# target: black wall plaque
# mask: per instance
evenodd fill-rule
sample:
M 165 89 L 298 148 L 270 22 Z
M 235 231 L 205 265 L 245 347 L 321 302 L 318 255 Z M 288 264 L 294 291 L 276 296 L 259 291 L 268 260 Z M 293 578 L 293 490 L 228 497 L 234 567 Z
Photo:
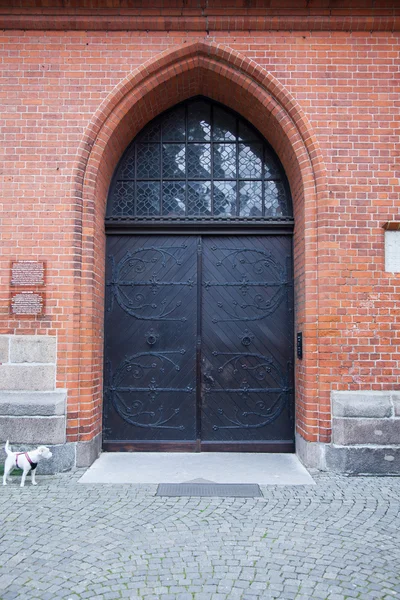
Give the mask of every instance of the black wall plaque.
M 298 332 L 300 333 L 297 333 L 297 342 L 296 346 L 297 350 L 297 357 L 300 359 L 304 358 L 303 357 L 303 343 L 302 332 Z

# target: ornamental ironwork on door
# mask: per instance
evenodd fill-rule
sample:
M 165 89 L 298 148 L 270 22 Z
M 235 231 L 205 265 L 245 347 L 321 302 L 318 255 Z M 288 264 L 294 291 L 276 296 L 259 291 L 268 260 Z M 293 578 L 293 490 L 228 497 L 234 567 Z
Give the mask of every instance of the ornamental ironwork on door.
M 234 113 L 205 98 L 193 98 L 162 115 L 146 126 L 126 150 L 115 172 L 108 197 L 107 216 L 104 400 L 104 448 L 111 450 L 206 450 L 293 451 L 293 354 L 292 213 L 289 189 L 283 168 L 270 146 L 251 125 Z
M 203 243 L 202 320 L 202 359 L 203 383 L 201 420 L 202 440 L 204 447 L 220 449 L 229 444 L 261 444 L 269 442 L 272 448 L 275 442 L 288 443 L 293 437 L 293 296 L 291 269 L 291 239 L 287 236 L 232 236 L 205 238 Z
M 113 236 L 108 237 L 106 293 L 105 347 L 106 351 L 105 376 L 104 439 L 108 448 L 156 449 L 219 450 L 239 449 L 276 450 L 291 449 L 293 439 L 293 345 L 293 295 L 291 269 L 291 240 L 289 236 Z
M 196 439 L 196 408 L 195 403 L 196 377 L 195 366 L 196 358 L 197 254 L 196 238 L 173 238 L 161 236 L 109 236 L 107 247 L 105 341 L 104 440 L 121 441 L 176 441 Z

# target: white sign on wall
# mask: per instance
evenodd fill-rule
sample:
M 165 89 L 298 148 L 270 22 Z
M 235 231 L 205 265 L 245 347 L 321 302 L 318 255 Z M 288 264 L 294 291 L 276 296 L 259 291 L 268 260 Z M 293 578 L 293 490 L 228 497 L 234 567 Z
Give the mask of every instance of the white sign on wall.
M 385 231 L 385 271 L 389 272 L 398 273 L 400 272 L 400 231 Z

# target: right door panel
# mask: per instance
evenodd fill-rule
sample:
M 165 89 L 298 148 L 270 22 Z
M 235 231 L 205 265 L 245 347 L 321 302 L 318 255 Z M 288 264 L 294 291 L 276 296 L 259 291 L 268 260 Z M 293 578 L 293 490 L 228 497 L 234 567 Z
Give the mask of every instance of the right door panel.
M 290 451 L 294 449 L 293 388 L 293 313 L 292 236 L 261 236 L 203 237 L 202 305 L 201 426 L 202 450 L 219 450 Z

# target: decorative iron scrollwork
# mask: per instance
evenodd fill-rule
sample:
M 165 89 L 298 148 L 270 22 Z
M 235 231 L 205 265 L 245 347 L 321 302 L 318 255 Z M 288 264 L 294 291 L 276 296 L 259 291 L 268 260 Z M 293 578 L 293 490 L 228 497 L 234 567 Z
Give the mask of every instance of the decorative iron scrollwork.
M 215 281 L 206 281 L 203 285 L 206 291 L 213 287 L 238 288 L 243 298 L 250 294 L 251 290 L 257 288 L 266 288 L 270 295 L 259 293 L 249 298 L 247 302 L 240 303 L 235 300 L 228 306 L 222 302 L 218 302 L 217 306 L 223 309 L 227 316 L 223 317 L 216 316 L 212 318 L 213 323 L 237 321 L 247 322 L 260 320 L 270 315 L 275 311 L 287 294 L 287 288 L 291 283 L 286 267 L 279 264 L 269 251 L 257 250 L 253 248 L 219 248 L 213 245 L 210 250 L 225 253 L 216 263 L 216 267 L 221 267 L 225 261 L 230 261 L 231 266 L 235 269 L 240 265 L 245 265 L 251 268 L 256 275 L 267 273 L 271 275 L 270 279 L 258 281 L 249 279 L 248 275 L 243 275 L 240 280 L 219 282 Z M 250 316 L 248 312 L 249 309 L 257 313 Z
M 179 350 L 157 352 L 151 351 L 138 353 L 128 357 L 121 363 L 114 373 L 111 373 L 111 363 L 107 363 L 109 385 L 105 385 L 105 394 L 118 415 L 129 424 L 142 428 L 153 429 L 176 429 L 181 431 L 186 428 L 182 425 L 174 425 L 173 420 L 180 412 L 179 408 L 171 408 L 163 403 L 156 404 L 156 400 L 164 393 L 193 394 L 193 389 L 190 385 L 184 388 L 160 387 L 155 376 L 151 378 L 149 384 L 141 386 L 134 386 L 124 385 L 124 379 L 140 380 L 150 369 L 164 374 L 167 365 L 179 371 L 181 366 L 170 356 L 183 355 L 187 352 L 183 348 Z M 143 395 L 148 397 L 142 399 Z
M 107 311 L 112 312 L 115 299 L 119 305 L 126 313 L 139 320 L 186 321 L 186 317 L 180 317 L 173 314 L 183 303 L 179 299 L 171 308 L 165 299 L 158 303 L 149 301 L 149 295 L 139 291 L 133 294 L 128 293 L 134 289 L 136 290 L 150 288 L 154 297 L 161 288 L 175 286 L 188 287 L 192 288 L 195 282 L 191 279 L 184 281 L 169 281 L 159 280 L 155 272 L 148 280 L 142 280 L 128 278 L 130 273 L 141 274 L 152 264 L 159 263 L 163 269 L 166 265 L 168 260 L 173 260 L 177 266 L 182 264 L 182 255 L 177 257 L 175 253 L 186 249 L 188 245 L 184 244 L 174 247 L 154 247 L 156 246 L 138 248 L 128 253 L 116 265 L 113 255 L 109 256 L 112 267 L 112 279 L 106 282 L 106 286 L 110 289 L 111 297 Z
M 232 375 L 236 376 L 243 370 L 243 378 L 239 387 L 226 388 L 214 386 L 205 388 L 205 394 L 232 394 L 238 394 L 245 402 L 235 408 L 232 415 L 220 407 L 217 407 L 217 413 L 226 424 L 220 425 L 213 424 L 213 430 L 226 429 L 255 429 L 264 427 L 277 419 L 285 408 L 290 406 L 289 398 L 293 391 L 289 384 L 288 375 L 291 371 L 291 363 L 288 361 L 286 373 L 282 372 L 272 357 L 257 353 L 225 353 L 213 351 L 213 357 L 224 356 L 229 358 L 218 368 L 218 373 L 224 373 L 228 368 L 232 368 Z M 265 385 L 257 388 L 249 383 L 250 376 Z M 256 399 L 252 400 L 252 393 Z M 263 395 L 266 399 L 259 399 Z M 266 385 L 269 381 L 271 385 Z

